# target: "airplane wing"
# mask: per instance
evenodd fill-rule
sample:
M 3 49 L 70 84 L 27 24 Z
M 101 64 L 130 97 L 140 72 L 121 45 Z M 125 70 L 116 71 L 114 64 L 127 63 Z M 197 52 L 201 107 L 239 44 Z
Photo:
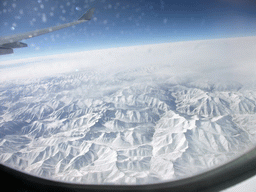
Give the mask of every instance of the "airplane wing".
M 20 42 L 21 40 L 28 39 L 48 33 L 65 28 L 82 23 L 87 22 L 85 21 L 91 20 L 92 16 L 94 12 L 95 8 L 91 8 L 83 15 L 77 20 L 76 21 L 60 25 L 47 28 L 24 33 L 20 34 L 12 35 L 10 36 L 0 37 L 0 55 L 10 54 L 13 53 L 13 48 L 18 48 L 27 47 L 28 45 L 24 43 Z

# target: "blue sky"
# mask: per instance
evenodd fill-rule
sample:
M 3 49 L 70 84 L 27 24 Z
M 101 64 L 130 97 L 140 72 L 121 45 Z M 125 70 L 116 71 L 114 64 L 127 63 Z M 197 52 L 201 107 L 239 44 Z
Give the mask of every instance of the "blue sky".
M 15 49 L 15 54 L 3 56 L 1 56 L 1 60 L 45 55 L 70 52 L 100 49 L 115 47 L 157 43 L 162 43 L 203 39 L 209 39 L 230 37 L 251 36 L 255 36 L 256 18 L 256 3 L 249 0 L 185 0 L 105 0 L 8 0 L 0 1 L 0 36 L 20 33 L 73 21 L 78 18 L 89 8 L 93 6 L 96 10 L 94 17 L 91 21 L 80 25 L 24 41 L 30 47 L 21 49 Z

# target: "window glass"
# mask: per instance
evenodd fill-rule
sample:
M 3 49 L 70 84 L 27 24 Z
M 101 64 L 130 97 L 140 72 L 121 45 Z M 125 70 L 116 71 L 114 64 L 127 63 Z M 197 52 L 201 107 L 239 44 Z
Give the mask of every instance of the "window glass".
M 64 1 L 52 0 L 8 0 L 0 2 L 0 51 L 0 159 L 0 163 L 28 173 L 49 179 L 86 184 L 136 185 L 171 181 L 192 176 L 226 163 L 242 154 L 253 147 L 256 141 L 256 70 L 255 3 L 251 1 L 211 0 L 186 1 L 182 0 L 140 0 L 136 1 L 122 0 L 68 0 Z M 54 32 L 56 26 L 62 26 L 67 23 L 71 26 Z M 44 28 L 48 29 L 47 34 L 38 36 Z M 24 34 L 32 31 L 25 39 L 20 39 Z M 84 18 L 91 19 L 84 22 Z

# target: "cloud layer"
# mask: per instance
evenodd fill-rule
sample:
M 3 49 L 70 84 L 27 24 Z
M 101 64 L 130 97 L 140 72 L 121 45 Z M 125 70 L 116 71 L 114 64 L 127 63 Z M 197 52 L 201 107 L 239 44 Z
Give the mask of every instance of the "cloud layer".
M 254 78 L 256 69 L 255 65 L 256 55 L 256 37 L 245 37 L 241 38 L 233 38 L 210 40 L 172 43 L 116 48 L 90 51 L 58 55 L 2 62 L 1 66 L 0 77 L 0 81 L 6 81 L 14 79 L 26 79 L 49 76 L 86 69 L 94 71 L 108 71 L 111 73 L 115 73 L 120 70 L 130 69 L 137 67 L 164 66 L 167 65 L 171 67 L 171 71 L 162 71 L 161 73 L 173 74 L 180 77 L 186 77 L 190 76 L 197 77 L 206 77 L 211 80 L 218 81 L 223 80 L 243 82 L 251 82 Z

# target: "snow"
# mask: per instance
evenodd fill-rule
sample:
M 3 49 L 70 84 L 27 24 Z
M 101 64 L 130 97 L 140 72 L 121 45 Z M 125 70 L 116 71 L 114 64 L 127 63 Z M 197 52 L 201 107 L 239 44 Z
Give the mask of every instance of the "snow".
M 0 88 L 0 163 L 40 176 L 58 180 L 92 184 L 136 184 L 155 183 L 187 177 L 215 167 L 236 157 L 255 144 L 256 100 L 256 91 L 251 82 L 255 77 L 251 69 L 245 69 L 240 72 L 236 70 L 243 61 L 240 57 L 244 57 L 245 51 L 231 48 L 229 54 L 223 58 L 222 52 L 214 49 L 233 45 L 242 42 L 245 49 L 245 42 L 250 45 L 256 41 L 256 37 L 240 38 L 175 43 L 119 48 L 76 53 L 13 61 L 6 61 L 1 64 L 0 78 L 2 82 Z M 246 60 L 252 60 L 256 55 L 251 54 Z M 220 71 L 227 78 L 216 76 Z M 210 55 L 207 51 L 216 51 Z M 243 67 L 248 68 L 245 61 Z M 233 57 L 232 62 L 226 62 Z M 247 79 L 242 78 L 247 73 Z

